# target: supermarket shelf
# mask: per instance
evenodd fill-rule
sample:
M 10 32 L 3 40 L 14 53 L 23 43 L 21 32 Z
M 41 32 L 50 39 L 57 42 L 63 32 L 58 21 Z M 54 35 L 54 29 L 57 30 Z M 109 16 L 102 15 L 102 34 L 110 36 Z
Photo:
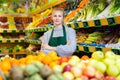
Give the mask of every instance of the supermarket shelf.
M 32 17 L 32 15 L 28 14 L 0 14 L 0 17 L 6 17 L 10 16 L 17 17 Z
M 120 53 L 120 49 L 110 48 L 101 47 L 89 46 L 78 45 L 77 48 L 79 51 L 83 51 L 88 53 L 98 51 L 98 50 L 100 51 L 107 52 L 105 51 L 110 51 L 110 50 L 115 52 Z
M 0 33 L 24 33 L 26 31 L 24 30 L 8 30 L 10 29 L 6 30 L 8 29 L 4 30 L 6 29 L 2 29 L 1 28 Z
M 24 39 L 0 39 L 0 43 L 19 43 L 24 42 Z
M 17 55 L 21 55 L 25 54 L 26 56 L 26 51 L 24 49 L 20 50 L 19 49 L 17 50 L 0 50 L 0 58 L 2 56 L 9 55 L 13 55 L 14 59 L 16 56 Z
M 41 43 L 41 41 L 39 40 L 27 39 L 25 39 L 25 42 L 28 43 L 40 45 Z
M 41 12 L 45 10 L 53 7 L 62 3 L 66 1 L 67 0 L 59 0 L 61 1 L 57 1 L 53 3 L 51 3 L 41 8 L 41 7 L 38 9 L 32 12 L 31 14 L 36 14 Z
M 30 30 L 25 30 L 25 32 L 44 32 L 49 30 L 53 28 L 54 27 L 38 27 L 40 28 L 28 29 Z
M 79 22 L 75 22 L 67 23 L 67 26 L 71 27 L 75 29 L 84 28 L 97 27 L 103 27 L 108 25 L 109 26 L 114 26 L 120 24 L 120 16 L 113 16 L 105 18 L 104 18 L 92 20 L 85 21 Z

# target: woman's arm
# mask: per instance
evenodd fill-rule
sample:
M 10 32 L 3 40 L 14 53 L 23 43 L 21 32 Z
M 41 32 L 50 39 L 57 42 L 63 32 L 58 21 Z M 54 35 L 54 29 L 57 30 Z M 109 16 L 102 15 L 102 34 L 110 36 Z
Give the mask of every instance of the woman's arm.
M 68 37 L 68 41 L 66 45 L 61 45 L 56 47 L 56 52 L 57 52 L 59 56 L 69 56 L 73 54 L 75 52 L 76 48 L 76 34 L 75 30 L 70 28 L 70 29 L 66 31 L 68 32 L 66 32 Z

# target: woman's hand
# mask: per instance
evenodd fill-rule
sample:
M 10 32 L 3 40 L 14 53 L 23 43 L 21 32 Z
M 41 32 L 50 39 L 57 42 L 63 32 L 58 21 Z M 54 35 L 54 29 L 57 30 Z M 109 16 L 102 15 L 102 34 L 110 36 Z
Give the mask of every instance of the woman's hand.
M 48 43 L 43 43 L 41 47 L 43 49 L 51 50 L 55 51 L 56 49 L 56 47 L 52 47 L 47 44 Z

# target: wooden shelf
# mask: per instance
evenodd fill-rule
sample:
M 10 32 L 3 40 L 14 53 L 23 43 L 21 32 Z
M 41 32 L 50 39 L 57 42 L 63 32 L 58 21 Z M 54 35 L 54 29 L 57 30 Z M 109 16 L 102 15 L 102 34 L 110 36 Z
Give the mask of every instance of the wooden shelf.
M 24 42 L 24 39 L 0 39 L 0 43 L 19 43 Z
M 24 30 L 13 30 L 7 29 L 9 30 L 5 29 L 1 29 L 0 32 L 1 33 L 24 33 L 26 31 Z
M 75 22 L 67 23 L 67 26 L 75 29 L 84 28 L 97 27 L 111 26 L 114 26 L 120 24 L 120 16 L 112 16 L 110 17 L 104 18 L 92 20 L 85 21 L 79 22 Z
M 117 51 L 115 52 L 120 53 L 120 49 L 110 48 L 100 47 L 90 46 L 86 46 L 78 45 L 77 48 L 79 51 L 83 51 L 88 53 L 98 51 L 98 50 L 101 51 L 106 52 L 111 50 L 112 51 Z
M 41 45 L 41 41 L 39 40 L 27 39 L 25 39 L 26 44 L 27 43 L 34 44 Z

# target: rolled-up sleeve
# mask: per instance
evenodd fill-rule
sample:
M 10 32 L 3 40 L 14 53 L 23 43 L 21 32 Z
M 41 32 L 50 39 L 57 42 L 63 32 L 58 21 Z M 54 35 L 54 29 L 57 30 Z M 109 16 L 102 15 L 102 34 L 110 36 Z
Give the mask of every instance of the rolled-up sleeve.
M 69 56 L 73 54 L 75 52 L 76 48 L 76 34 L 75 30 L 70 28 L 71 29 L 67 30 L 66 34 L 67 32 L 67 36 L 68 40 L 66 41 L 70 41 L 72 42 L 68 45 L 61 45 L 56 47 L 56 52 L 57 52 L 59 56 Z

